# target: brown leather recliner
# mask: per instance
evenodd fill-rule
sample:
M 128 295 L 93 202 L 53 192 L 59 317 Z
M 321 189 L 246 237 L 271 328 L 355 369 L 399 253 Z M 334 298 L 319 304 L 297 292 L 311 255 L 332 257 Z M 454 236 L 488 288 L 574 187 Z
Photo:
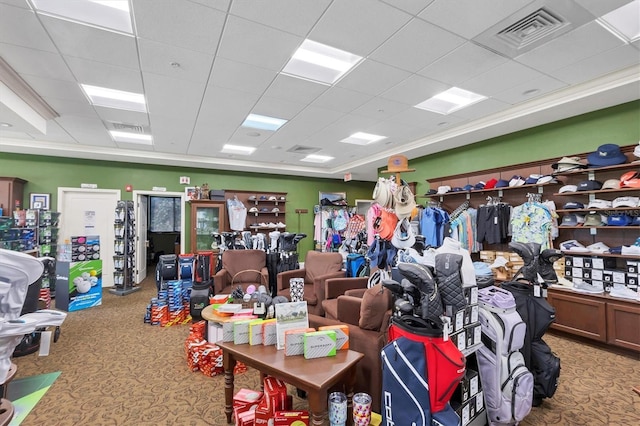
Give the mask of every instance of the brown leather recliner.
M 215 294 L 231 294 L 233 290 L 239 286 L 246 292 L 247 287 L 251 284 L 258 286 L 263 284 L 268 288 L 269 279 L 268 270 L 266 266 L 266 253 L 261 250 L 228 250 L 222 253 L 221 261 L 222 267 L 213 277 Z
M 382 370 L 380 352 L 387 343 L 388 337 L 387 333 L 392 311 L 393 299 L 388 289 L 380 290 L 382 286 L 378 285 L 370 289 L 349 290 L 337 298 L 337 319 L 332 319 L 309 314 L 309 326 L 316 328 L 326 325 L 347 324 L 349 328 L 350 349 L 364 354 L 364 358 L 358 362 L 356 370 L 356 379 L 355 392 L 365 392 L 372 396 L 372 409 L 380 414 L 382 382 Z
M 347 293 L 353 295 L 362 296 L 367 287 L 368 277 L 347 277 L 343 278 L 333 278 L 325 280 L 325 299 L 321 302 L 324 312 L 324 316 L 330 319 L 338 319 L 337 312 L 338 297 Z M 351 292 L 348 290 L 360 290 L 360 292 Z
M 304 268 L 300 269 L 280 272 L 277 276 L 277 294 L 290 299 L 290 295 L 289 282 L 291 278 L 304 278 L 304 299 L 307 303 L 309 313 L 322 316 L 324 313 L 322 306 L 322 302 L 325 298 L 325 280 L 332 278 L 344 278 L 346 273 L 342 268 L 343 264 L 343 259 L 341 254 L 333 252 L 320 252 L 310 251 L 305 255 Z

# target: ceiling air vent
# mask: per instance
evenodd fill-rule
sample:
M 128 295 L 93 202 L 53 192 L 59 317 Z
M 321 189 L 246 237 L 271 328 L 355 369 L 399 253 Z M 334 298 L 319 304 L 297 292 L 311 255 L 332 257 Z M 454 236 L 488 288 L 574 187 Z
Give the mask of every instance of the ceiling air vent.
M 287 150 L 287 152 L 306 155 L 314 153 L 320 151 L 320 148 L 303 146 L 301 145 L 295 145 Z
M 140 125 L 121 123 L 110 122 L 109 125 L 110 124 L 113 130 L 115 130 L 134 133 L 145 133 L 145 131 L 144 126 Z
M 567 25 L 567 22 L 547 9 L 542 8 L 513 24 L 498 33 L 496 36 L 512 47 L 519 50 L 528 45 L 535 42 L 560 29 Z
M 521 55 L 595 19 L 595 17 L 586 10 L 571 0 L 538 0 L 533 2 L 526 7 L 497 23 L 473 39 L 474 42 L 493 51 L 511 58 Z

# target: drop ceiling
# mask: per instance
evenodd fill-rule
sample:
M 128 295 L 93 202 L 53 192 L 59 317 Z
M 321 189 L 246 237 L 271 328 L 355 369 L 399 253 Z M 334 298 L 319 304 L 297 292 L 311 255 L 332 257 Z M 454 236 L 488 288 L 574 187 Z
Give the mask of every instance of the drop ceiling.
M 411 159 L 640 98 L 640 41 L 625 42 L 594 21 L 610 11 L 627 4 L 630 0 L 484 0 L 130 0 L 135 30 L 133 37 L 36 13 L 26 0 L 0 0 L 0 57 L 58 116 L 47 118 L 44 132 L 0 101 L 0 121 L 12 126 L 0 128 L 0 151 L 33 154 L 331 178 L 341 178 L 347 171 L 357 180 L 373 180 L 390 155 L 403 153 Z M 280 73 L 305 38 L 362 56 L 364 60 L 333 85 L 324 85 Z M 80 88 L 80 83 L 145 94 L 148 113 L 91 106 Z M 454 86 L 480 94 L 488 98 L 447 115 L 417 109 L 415 105 Z M 287 123 L 276 131 L 257 130 L 240 126 L 250 113 L 286 119 Z M 153 146 L 114 142 L 107 131 L 114 129 L 148 132 L 153 136 Z M 387 137 L 381 141 L 364 146 L 339 142 L 358 131 Z M 256 147 L 252 156 L 220 153 L 224 144 Z M 307 152 L 335 158 L 327 163 L 301 162 Z M 536 27 L 522 37 L 512 25 L 523 19 Z M 549 12 L 562 21 L 542 30 Z

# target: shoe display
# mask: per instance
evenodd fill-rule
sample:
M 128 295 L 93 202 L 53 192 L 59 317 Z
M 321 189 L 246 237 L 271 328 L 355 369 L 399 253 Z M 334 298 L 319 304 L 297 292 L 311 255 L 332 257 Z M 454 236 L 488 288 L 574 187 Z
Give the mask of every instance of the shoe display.
M 622 246 L 621 250 L 621 254 L 624 255 L 640 255 L 640 246 L 634 245 L 630 246 Z
M 625 285 L 623 284 L 614 284 L 614 285 L 609 294 L 613 297 L 617 297 L 627 299 L 640 301 L 640 294 L 637 290 L 633 290 Z
M 565 251 L 586 253 L 590 251 L 583 245 L 576 240 L 569 240 L 560 244 L 560 249 L 564 251 Z
M 279 222 L 277 223 L 276 224 L 276 228 L 286 228 L 286 224 L 282 223 L 283 222 Z

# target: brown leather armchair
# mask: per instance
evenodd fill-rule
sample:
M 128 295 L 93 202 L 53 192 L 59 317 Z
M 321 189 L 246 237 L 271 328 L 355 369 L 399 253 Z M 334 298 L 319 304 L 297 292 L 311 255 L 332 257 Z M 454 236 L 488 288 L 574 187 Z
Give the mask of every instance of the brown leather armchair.
M 304 278 L 304 299 L 307 303 L 309 313 L 322 316 L 324 313 L 322 306 L 322 302 L 325 298 L 325 280 L 332 278 L 344 278 L 346 273 L 342 268 L 343 264 L 343 259 L 341 254 L 333 252 L 323 252 L 309 251 L 305 257 L 304 268 L 293 270 L 280 272 L 277 276 L 277 294 L 290 299 L 290 295 L 289 282 L 291 278 Z
M 309 314 L 309 326 L 315 328 L 326 325 L 347 324 L 349 328 L 350 349 L 364 354 L 364 358 L 357 364 L 355 392 L 365 392 L 372 396 L 372 408 L 375 412 L 380 413 L 382 384 L 382 367 L 380 355 L 381 350 L 387 343 L 388 337 L 387 333 L 392 311 L 393 299 L 388 289 L 382 290 L 376 297 L 375 293 L 380 291 L 378 286 L 368 289 L 347 290 L 345 295 L 337 296 L 337 319 L 332 319 Z
M 325 298 L 321 303 L 324 312 L 324 316 L 331 319 L 338 319 L 337 312 L 338 297 L 347 293 L 361 298 L 367 287 L 368 277 L 346 277 L 344 278 L 333 278 L 325 280 Z M 352 292 L 349 290 L 359 290 L 359 292 Z
M 268 270 L 266 266 L 266 253 L 261 250 L 228 250 L 222 253 L 221 261 L 222 267 L 213 277 L 214 283 L 214 294 L 230 294 L 236 287 L 241 286 L 245 293 L 247 288 L 250 284 L 259 285 L 264 285 L 268 288 L 269 279 Z

